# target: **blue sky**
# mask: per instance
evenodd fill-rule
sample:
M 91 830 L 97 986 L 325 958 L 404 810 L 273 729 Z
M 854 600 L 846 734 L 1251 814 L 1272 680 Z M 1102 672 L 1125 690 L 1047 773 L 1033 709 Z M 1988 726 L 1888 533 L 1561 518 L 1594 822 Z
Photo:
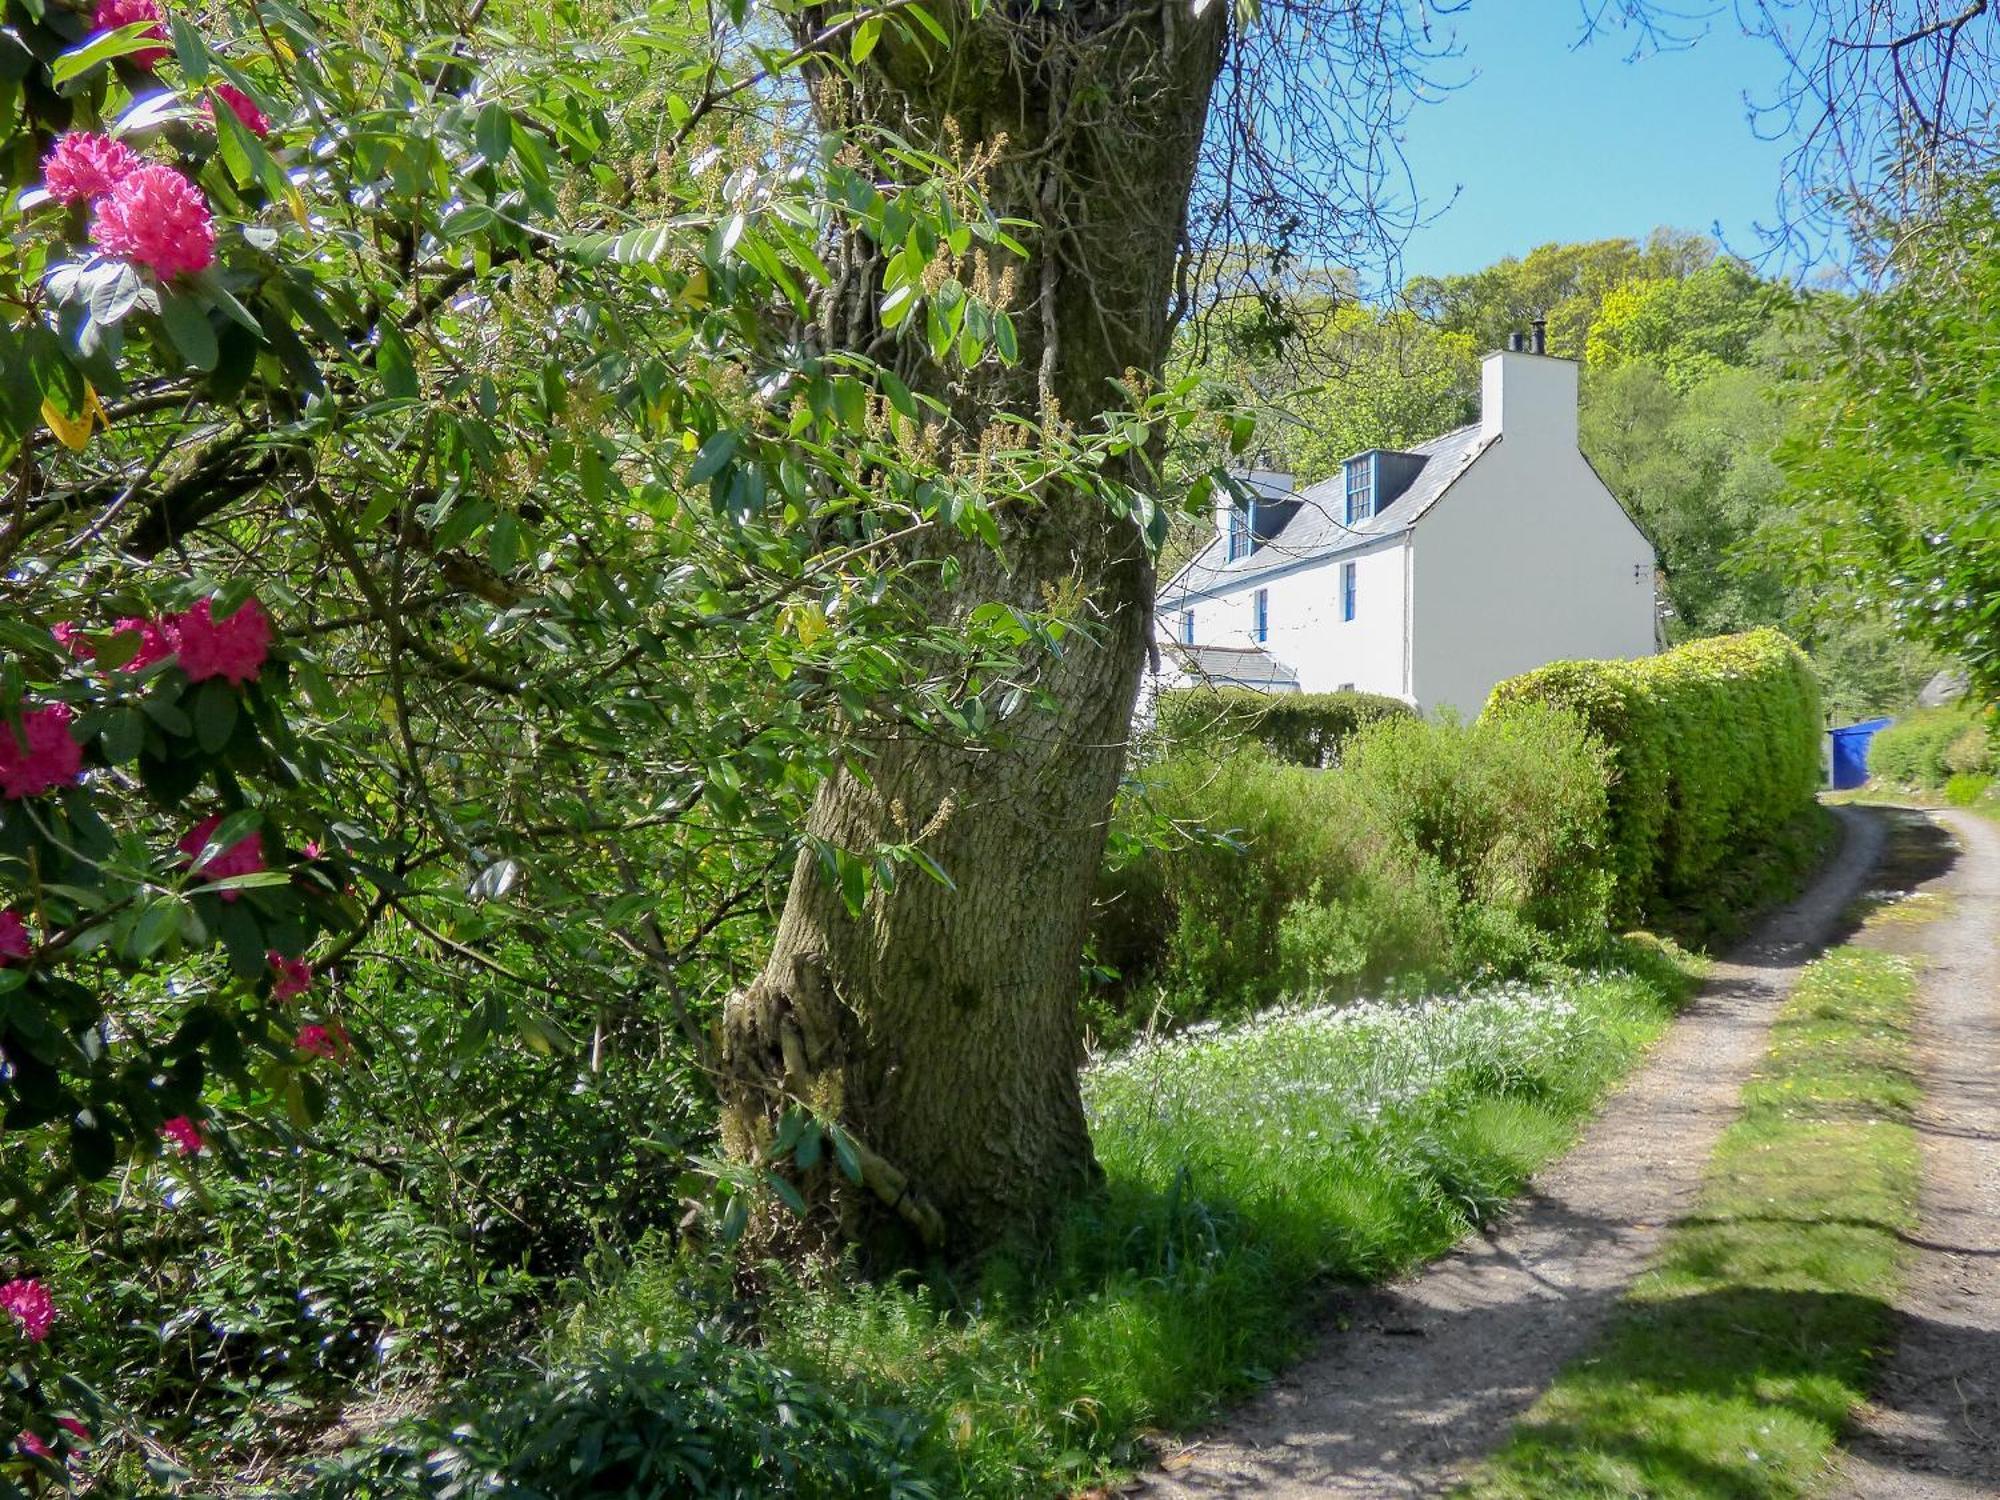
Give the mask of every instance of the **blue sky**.
M 1785 148 L 1756 138 L 1742 96 L 1765 100 L 1773 96 L 1780 69 L 1771 45 L 1743 38 L 1726 8 L 1692 47 L 1629 60 L 1633 37 L 1612 31 L 1579 48 L 1582 12 L 1575 0 L 1477 0 L 1453 21 L 1464 55 L 1436 69 L 1441 81 L 1467 80 L 1462 88 L 1412 110 L 1405 147 L 1420 195 L 1433 206 L 1459 195 L 1432 225 L 1414 231 L 1403 254 L 1403 275 L 1463 273 L 1547 242 L 1641 235 L 1658 224 L 1721 234 L 1729 247 L 1754 259 L 1764 250 L 1754 225 L 1770 222 Z

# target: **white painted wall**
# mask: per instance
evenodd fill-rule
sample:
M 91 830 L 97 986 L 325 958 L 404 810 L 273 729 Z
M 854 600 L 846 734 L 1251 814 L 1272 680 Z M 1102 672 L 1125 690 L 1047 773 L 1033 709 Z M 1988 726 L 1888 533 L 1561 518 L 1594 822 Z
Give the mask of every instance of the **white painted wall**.
M 1655 651 L 1654 551 L 1586 462 L 1577 447 L 1577 367 L 1570 361 L 1509 351 L 1487 356 L 1482 369 L 1483 425 L 1498 411 L 1503 433 L 1416 524 L 1413 533 L 1413 684 L 1416 700 L 1426 710 L 1449 705 L 1468 717 L 1477 713 L 1497 681 L 1552 661 L 1575 658 L 1631 658 Z
M 1269 633 L 1263 649 L 1297 672 L 1301 691 L 1322 693 L 1350 685 L 1359 690 L 1407 697 L 1406 622 L 1407 539 L 1399 534 L 1361 552 L 1320 562 L 1261 580 L 1253 579 L 1227 594 L 1194 602 L 1195 640 L 1200 644 L 1239 645 L 1255 643 L 1253 595 L 1258 588 L 1267 589 Z M 1356 619 L 1350 623 L 1341 617 L 1340 564 L 1352 561 L 1356 566 Z M 1160 619 L 1162 630 L 1181 640 L 1180 613 Z

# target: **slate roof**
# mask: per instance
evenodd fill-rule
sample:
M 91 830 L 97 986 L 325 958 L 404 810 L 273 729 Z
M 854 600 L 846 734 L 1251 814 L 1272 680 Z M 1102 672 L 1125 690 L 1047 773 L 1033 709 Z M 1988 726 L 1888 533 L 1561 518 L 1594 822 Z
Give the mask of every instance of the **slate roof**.
M 1161 655 L 1188 677 L 1215 686 L 1239 686 L 1281 691 L 1297 691 L 1298 685 L 1297 672 L 1257 646 L 1192 645 L 1176 642 L 1160 642 Z
M 1379 513 L 1350 527 L 1344 523 L 1345 483 L 1342 470 L 1300 492 L 1300 503 L 1282 531 L 1247 555 L 1228 562 L 1224 537 L 1218 536 L 1162 588 L 1159 607 L 1163 611 L 1177 607 L 1184 599 L 1226 593 L 1265 573 L 1338 556 L 1408 530 L 1486 449 L 1478 423 L 1442 435 L 1405 451 L 1427 458 L 1425 464 L 1401 495 Z

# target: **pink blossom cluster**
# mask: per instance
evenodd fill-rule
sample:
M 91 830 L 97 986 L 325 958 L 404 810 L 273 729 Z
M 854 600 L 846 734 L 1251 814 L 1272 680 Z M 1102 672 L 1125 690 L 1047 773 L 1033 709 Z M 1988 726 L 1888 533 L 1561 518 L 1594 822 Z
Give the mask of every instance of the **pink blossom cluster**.
M 267 950 L 267 960 L 275 974 L 272 987 L 272 999 L 280 1002 L 290 1000 L 306 993 L 312 986 L 314 974 L 311 964 L 304 960 L 287 958 L 276 950 Z
M 113 31 L 125 26 L 148 21 L 153 23 L 143 35 L 165 41 L 166 34 L 162 24 L 162 13 L 155 0 L 99 0 L 93 18 L 94 29 L 99 32 Z M 168 53 L 165 47 L 140 49 L 128 55 L 128 60 L 139 68 L 150 70 Z
M 120 181 L 141 165 L 141 159 L 121 142 L 91 132 L 73 131 L 59 137 L 44 162 L 44 185 L 53 198 L 66 203 L 91 202 L 109 194 Z
M 53 1302 L 46 1289 L 34 1278 L 18 1278 L 0 1286 L 0 1308 L 12 1317 L 30 1341 L 39 1342 L 45 1339 L 55 1316 Z
M 265 868 L 259 832 L 253 832 L 207 860 L 193 865 L 193 873 L 206 880 L 220 880 L 261 871 Z M 222 820 L 222 814 L 213 814 L 194 825 L 179 841 L 177 847 L 192 860 L 198 860 L 202 850 Z M 237 889 L 220 892 L 223 901 L 233 902 L 242 894 Z
M 216 239 L 212 213 L 202 191 L 172 166 L 144 160 L 118 141 L 88 132 L 70 132 L 60 136 L 44 161 L 44 186 L 53 197 L 65 202 L 87 202 L 95 209 L 89 235 L 102 251 L 150 268 L 162 278 L 201 272 L 214 262 Z
M 198 273 L 214 263 L 215 233 L 211 212 L 201 191 L 174 167 L 148 162 L 131 170 L 98 202 L 90 231 L 92 240 L 106 253 L 150 268 L 162 278 Z
M 17 911 L 10 910 L 0 911 L 0 966 L 26 960 L 30 955 L 31 947 L 25 922 Z
M 256 598 L 249 598 L 230 616 L 218 621 L 211 614 L 211 600 L 205 599 L 165 623 L 179 654 L 181 668 L 191 683 L 220 677 L 237 686 L 256 679 L 268 655 L 272 632 L 270 618 Z
M 295 1046 L 301 1052 L 312 1057 L 337 1060 L 345 1057 L 351 1046 L 350 1038 L 344 1027 L 314 1023 L 301 1026 L 295 1038 Z
M 19 730 L 0 723 L 0 796 L 10 800 L 39 796 L 80 780 L 83 751 L 70 732 L 72 713 L 67 704 L 55 704 L 23 711 Z
M 210 599 L 200 600 L 186 612 L 168 615 L 155 622 L 127 616 L 116 621 L 116 632 L 136 631 L 140 638 L 139 649 L 122 670 L 137 671 L 175 654 L 190 683 L 219 677 L 239 686 L 257 679 L 269 654 L 272 632 L 271 620 L 259 601 L 251 597 L 229 616 L 215 620 Z M 53 637 L 78 659 L 92 659 L 96 652 L 75 622 L 62 622 L 51 628 Z
M 166 1120 L 159 1128 L 159 1136 L 175 1145 L 183 1155 L 197 1155 L 205 1148 L 206 1141 L 198 1125 L 188 1116 L 182 1115 Z

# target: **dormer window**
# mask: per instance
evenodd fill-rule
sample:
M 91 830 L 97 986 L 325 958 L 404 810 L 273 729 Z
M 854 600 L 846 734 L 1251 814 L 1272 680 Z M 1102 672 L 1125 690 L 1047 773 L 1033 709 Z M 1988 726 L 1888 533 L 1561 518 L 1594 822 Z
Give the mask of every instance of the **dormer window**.
M 1372 452 L 1348 460 L 1345 466 L 1345 521 L 1350 527 L 1368 519 L 1375 513 L 1376 469 L 1376 454 Z
M 1228 519 L 1226 561 L 1233 561 L 1252 552 L 1252 508 L 1250 504 L 1241 504 L 1230 507 Z

